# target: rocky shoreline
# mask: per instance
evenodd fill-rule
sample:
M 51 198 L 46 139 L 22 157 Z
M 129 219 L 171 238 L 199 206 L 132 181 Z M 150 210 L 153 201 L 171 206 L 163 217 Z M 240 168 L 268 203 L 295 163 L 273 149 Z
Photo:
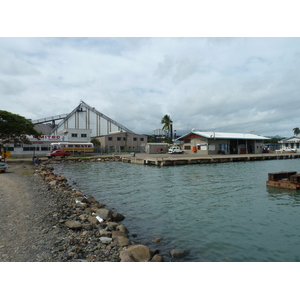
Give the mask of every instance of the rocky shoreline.
M 107 208 L 92 197 L 87 197 L 79 190 L 74 188 L 67 183 L 67 179 L 63 176 L 58 176 L 53 173 L 53 167 L 46 162 L 36 166 L 35 172 L 41 177 L 47 186 L 46 188 L 51 194 L 57 208 L 57 212 L 53 215 L 54 221 L 55 232 L 58 236 L 55 242 L 56 250 L 53 251 L 55 257 L 54 260 L 61 261 L 74 261 L 101 262 L 105 261 L 114 262 L 143 262 L 147 261 L 158 262 L 163 262 L 164 260 L 157 249 L 151 250 L 146 245 L 133 245 L 129 238 L 129 231 L 125 226 L 119 223 L 126 218 L 122 214 L 114 212 Z
M 72 160 L 66 159 L 45 160 L 38 164 L 34 164 L 29 160 L 9 161 L 10 168 L 7 173 L 2 174 L 2 192 L 0 196 L 1 207 L 0 216 L 2 221 L 0 225 L 0 261 L 77 262 L 147 262 L 179 261 L 189 253 L 184 250 L 176 249 L 162 255 L 158 249 L 150 249 L 138 241 L 136 233 L 131 233 L 122 223 L 126 216 L 111 210 L 91 196 L 86 196 L 78 189 L 70 185 L 66 177 L 54 173 L 55 168 L 54 164 L 94 162 L 119 161 L 119 156 L 85 159 L 77 158 Z M 155 248 L 164 238 L 158 237 L 151 241 Z

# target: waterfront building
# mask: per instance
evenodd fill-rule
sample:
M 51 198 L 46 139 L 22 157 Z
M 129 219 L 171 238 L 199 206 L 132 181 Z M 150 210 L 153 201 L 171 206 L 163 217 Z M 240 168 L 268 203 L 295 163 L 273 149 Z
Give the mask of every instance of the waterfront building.
M 279 141 L 279 142 L 281 145 L 281 151 L 291 151 L 300 152 L 300 137 L 298 136 L 294 136 L 289 138 Z
M 180 142 L 183 150 L 185 150 L 185 153 L 191 154 L 193 153 L 203 155 L 228 154 L 254 154 L 263 152 L 264 144 L 264 140 L 268 140 L 269 138 L 262 136 L 257 135 L 250 133 L 235 133 L 213 132 L 197 131 L 193 130 L 175 140 Z
M 133 150 L 137 145 L 135 138 L 138 140 L 138 146 L 140 144 L 142 136 L 135 134 L 129 129 L 90 106 L 83 101 L 80 101 L 80 104 L 76 107 L 68 114 L 63 114 L 44 118 L 36 120 L 31 120 L 34 125 L 36 130 L 44 134 L 40 139 L 36 139 L 33 137 L 28 137 L 32 144 L 28 145 L 22 144 L 7 144 L 6 147 L 12 156 L 17 155 L 35 155 L 44 156 L 50 149 L 51 142 L 81 142 L 83 143 L 90 142 L 93 137 L 103 137 L 107 135 L 107 141 L 113 132 L 122 132 L 122 134 L 128 133 L 128 137 L 132 137 L 132 144 L 130 139 L 126 141 Z M 145 139 L 144 144 L 148 141 L 143 137 Z

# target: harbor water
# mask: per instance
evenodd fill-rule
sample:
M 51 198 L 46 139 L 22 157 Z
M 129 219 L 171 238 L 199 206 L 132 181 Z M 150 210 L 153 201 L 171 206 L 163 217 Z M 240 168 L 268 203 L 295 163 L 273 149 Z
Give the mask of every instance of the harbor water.
M 88 196 L 92 196 L 112 210 L 126 216 L 122 223 L 130 230 L 129 238 L 135 243 L 145 244 L 151 249 L 159 249 L 166 261 L 174 261 L 168 254 L 172 249 L 182 249 L 190 251 L 187 257 L 175 261 L 196 262 L 206 261 L 211 262 L 293 262 L 300 261 L 300 191 L 266 187 L 267 173 L 285 171 L 300 171 L 300 159 L 283 159 L 276 160 L 176 166 L 164 167 L 138 165 L 119 162 L 91 162 L 56 164 L 53 172 L 66 175 L 69 184 L 79 189 Z M 163 240 L 158 244 L 154 244 L 152 240 L 160 236 Z

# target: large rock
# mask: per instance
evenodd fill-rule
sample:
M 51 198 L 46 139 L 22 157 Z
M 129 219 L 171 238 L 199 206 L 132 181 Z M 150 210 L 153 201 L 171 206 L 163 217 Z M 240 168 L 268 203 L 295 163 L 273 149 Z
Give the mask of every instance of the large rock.
M 96 217 L 92 216 L 90 216 L 89 215 L 88 220 L 91 224 L 95 225 L 99 224 L 99 222 Z
M 164 239 L 160 237 L 159 238 L 155 238 L 151 241 L 154 243 L 159 243 Z
M 151 262 L 164 262 L 163 256 L 159 255 L 160 254 L 155 254 L 151 260 Z
M 150 251 L 148 247 L 144 245 L 135 245 L 128 247 L 129 248 L 125 251 L 129 251 L 133 256 L 136 261 L 141 262 L 145 262 L 150 260 L 151 258 L 151 256 Z
M 117 231 L 112 231 L 112 238 L 114 238 L 122 236 L 126 238 L 128 238 L 128 236 L 125 232 Z
M 77 197 L 84 197 L 84 194 L 78 190 L 77 189 L 74 193 L 74 196 Z
M 78 221 L 73 220 L 69 220 L 65 222 L 65 224 L 68 228 L 73 229 L 80 229 L 82 228 L 82 224 Z
M 136 261 L 133 256 L 132 253 L 126 250 L 121 250 L 119 254 L 120 262 L 136 262 Z
M 112 218 L 112 216 L 113 212 L 109 209 L 103 208 L 101 208 L 97 210 L 96 213 L 98 216 L 105 220 L 113 219 Z
M 116 245 L 120 247 L 122 247 L 126 246 L 131 245 L 131 241 L 127 238 L 122 236 L 119 236 L 114 239 L 116 241 Z
M 106 223 L 107 225 L 106 230 L 113 231 L 115 231 L 117 226 L 120 225 L 118 223 L 114 222 L 108 222 Z
M 96 198 L 93 197 L 88 197 L 87 199 L 86 197 L 86 202 L 89 204 L 99 203 L 94 199 Z
M 180 249 L 175 249 L 170 252 L 171 257 L 176 258 L 182 258 L 188 255 L 189 253 L 189 251 Z
M 125 218 L 125 216 L 119 213 L 113 213 L 112 216 L 113 221 L 118 222 L 123 221 Z
M 105 230 L 107 229 L 100 229 L 99 232 L 100 236 L 103 237 L 112 237 L 112 232 L 110 231 Z
M 97 202 L 98 203 L 94 203 L 90 204 L 92 209 L 95 211 L 98 209 L 103 208 L 106 206 L 102 204 L 101 204 Z
M 117 231 L 125 232 L 127 235 L 129 233 L 128 228 L 127 230 L 126 226 L 122 225 L 117 225 L 116 228 Z

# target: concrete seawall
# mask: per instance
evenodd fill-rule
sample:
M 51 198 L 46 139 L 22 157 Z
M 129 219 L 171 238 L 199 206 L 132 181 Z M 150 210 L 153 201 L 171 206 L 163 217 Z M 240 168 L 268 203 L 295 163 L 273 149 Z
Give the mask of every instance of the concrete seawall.
M 84 161 L 107 160 L 121 161 L 125 163 L 128 163 L 144 165 L 165 166 L 187 165 L 194 164 L 202 164 L 221 163 L 255 161 L 257 161 L 287 159 L 296 159 L 300 158 L 300 153 L 292 153 L 280 154 L 274 153 L 254 154 L 226 155 L 202 156 L 195 154 L 173 154 L 175 155 L 167 154 L 156 154 L 136 153 L 134 157 L 129 154 L 107 155 L 94 155 L 86 157 L 74 157 L 63 159 L 58 158 L 51 160 L 44 158 L 40 159 L 44 162 L 48 161 L 49 163 L 62 160 L 75 160 Z M 32 159 L 28 157 L 27 158 L 21 157 L 23 158 L 13 158 L 7 159 L 7 164 L 32 164 Z
M 265 154 L 254 154 L 232 155 L 223 155 L 207 156 L 203 156 L 180 154 L 175 155 L 165 154 L 151 154 L 151 155 L 142 153 L 144 154 L 137 154 L 134 156 L 125 155 L 121 156 L 122 162 L 129 163 L 145 165 L 168 166 L 180 165 L 199 164 L 224 163 L 232 162 L 249 161 L 275 160 L 282 159 L 295 159 L 300 158 L 300 153 L 273 154 L 263 153 Z

